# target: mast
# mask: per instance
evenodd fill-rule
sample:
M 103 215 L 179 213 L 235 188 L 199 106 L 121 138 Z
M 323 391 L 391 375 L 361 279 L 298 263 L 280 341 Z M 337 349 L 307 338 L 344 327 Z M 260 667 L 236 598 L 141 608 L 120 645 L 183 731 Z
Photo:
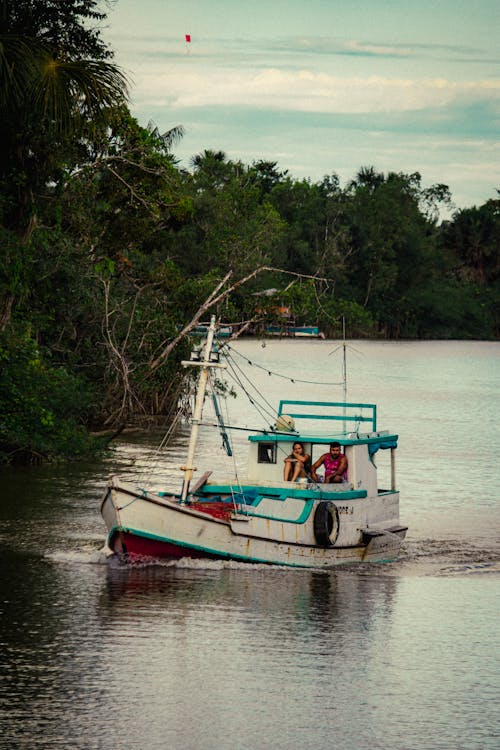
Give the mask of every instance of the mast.
M 343 424 L 343 431 L 346 435 L 346 412 L 347 392 L 347 371 L 346 346 L 345 323 L 345 316 L 342 317 L 343 333 L 343 367 L 342 371 L 343 381 L 343 399 L 344 403 L 343 412 L 344 419 Z
M 196 468 L 193 463 L 195 452 L 206 389 L 209 369 L 214 367 L 217 368 L 224 368 L 227 366 L 218 362 L 218 354 L 212 351 L 213 342 L 216 329 L 215 320 L 215 316 L 212 316 L 207 334 L 207 338 L 204 346 L 203 357 L 202 361 L 192 360 L 182 362 L 182 366 L 196 366 L 200 368 L 197 391 L 193 416 L 191 423 L 191 431 L 186 465 L 179 467 L 184 473 L 183 484 L 181 494 L 181 503 L 185 503 L 188 494 L 190 481 Z

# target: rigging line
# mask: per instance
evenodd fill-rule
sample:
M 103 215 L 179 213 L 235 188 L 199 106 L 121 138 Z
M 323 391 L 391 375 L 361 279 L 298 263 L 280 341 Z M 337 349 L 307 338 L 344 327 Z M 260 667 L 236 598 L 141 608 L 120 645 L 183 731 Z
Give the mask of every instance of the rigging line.
M 271 410 L 270 413 L 274 418 L 276 411 L 274 407 L 260 392 L 255 385 L 248 376 L 234 360 L 226 354 L 226 360 L 231 359 L 232 364 L 234 368 L 238 370 L 242 377 L 244 377 L 251 386 L 257 393 L 262 400 L 267 406 Z
M 226 355 L 226 361 L 228 365 L 228 375 L 233 378 L 235 382 L 239 385 L 251 403 L 257 410 L 261 416 L 265 416 L 266 419 L 270 417 L 275 418 L 276 413 L 272 406 L 265 400 L 257 389 L 253 384 L 237 365 L 232 358 Z M 268 414 L 266 414 L 266 409 L 259 401 L 259 400 L 250 394 L 242 380 L 240 374 L 241 372 L 241 376 L 245 377 L 256 392 L 258 397 L 263 399 L 267 406 L 272 411 Z
M 246 389 L 244 385 L 235 373 L 229 373 L 228 371 L 228 376 L 233 378 L 235 382 L 241 389 L 244 394 L 248 399 L 250 403 L 258 413 L 264 422 L 267 423 L 269 416 L 256 400 L 252 396 Z
M 296 378 L 291 378 L 290 376 L 275 372 L 249 359 L 234 349 L 226 342 L 225 347 L 242 358 L 250 365 L 263 370 L 269 374 L 267 375 L 273 375 L 287 380 L 293 383 L 298 383 L 312 385 L 337 386 L 342 385 L 342 382 L 334 382 L 316 381 L 304 380 Z
M 232 455 L 232 447 L 223 418 L 220 412 L 218 395 L 216 391 L 216 380 L 210 371 L 208 374 L 208 385 L 211 393 L 213 405 L 222 441 L 222 446 L 227 454 L 228 455 Z
M 172 421 L 157 447 L 149 450 L 143 469 L 138 475 L 138 479 L 142 480 L 143 483 L 151 480 L 151 476 L 156 469 L 158 465 L 161 453 L 164 448 L 170 444 L 173 434 L 177 427 L 183 416 L 180 408 L 178 408 Z M 190 391 L 188 394 L 188 399 L 191 399 L 196 389 L 196 385 L 193 380 L 190 384 Z M 171 464 L 166 468 L 177 468 L 175 465 Z
M 260 429 L 253 427 L 244 427 L 227 424 L 225 426 L 225 430 L 248 432 L 265 435 L 265 436 L 276 435 L 296 436 L 300 433 L 296 431 L 286 431 L 280 430 L 270 427 L 267 429 Z M 199 425 L 205 427 L 220 427 L 219 422 L 211 422 L 204 420 L 199 422 Z
M 234 443 L 232 442 L 230 443 L 231 449 L 231 455 L 233 466 L 233 470 L 235 479 L 235 483 L 238 485 L 240 495 L 244 498 L 243 489 L 239 477 L 234 447 Z M 230 484 L 231 489 L 231 493 L 233 505 L 234 509 L 237 514 L 238 508 L 236 501 L 233 487 L 233 483 Z M 226 423 L 229 422 L 229 412 L 227 400 L 228 399 L 224 399 L 223 407 L 226 413 Z M 231 457 L 227 456 L 227 460 Z
M 224 459 L 225 463 L 230 463 L 230 456 L 233 460 L 233 475 L 235 479 L 235 483 L 237 484 L 241 494 L 242 494 L 242 489 L 238 474 L 234 450 L 232 442 L 229 440 L 229 436 L 226 434 L 227 445 L 230 447 L 230 454 L 226 449 L 224 452 L 225 454 Z M 209 373 L 208 382 L 213 397 L 216 397 L 215 384 L 215 380 L 211 372 Z M 234 491 L 233 482 L 229 481 L 230 488 L 233 507 L 235 512 L 238 512 L 238 509 Z M 223 398 L 223 402 L 226 413 L 226 424 L 229 420 L 229 415 L 228 411 L 227 400 Z M 224 427 L 224 419 L 218 419 L 218 425 L 222 430 Z
M 151 475 L 156 468 L 158 464 L 160 453 L 165 446 L 169 443 L 173 433 L 181 417 L 181 415 L 178 410 L 175 416 L 158 446 L 150 451 L 145 463 L 143 470 L 138 475 L 138 479 L 147 481 L 151 479 Z
M 226 356 L 226 360 L 228 362 L 228 366 L 232 372 L 228 371 L 228 375 L 233 378 L 235 382 L 239 385 L 243 392 L 247 397 L 249 401 L 259 414 L 266 421 L 270 418 L 275 421 L 276 413 L 274 409 L 270 412 L 269 412 L 259 403 L 257 399 L 250 394 L 236 371 L 234 363 L 228 361 Z M 261 393 L 260 395 L 257 390 L 258 395 L 262 398 Z M 266 405 L 272 408 L 269 404 Z

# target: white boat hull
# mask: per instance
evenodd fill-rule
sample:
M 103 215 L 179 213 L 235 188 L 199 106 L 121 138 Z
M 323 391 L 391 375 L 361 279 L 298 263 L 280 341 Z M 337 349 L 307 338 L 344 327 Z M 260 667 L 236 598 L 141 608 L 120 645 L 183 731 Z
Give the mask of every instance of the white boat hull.
M 227 498 L 222 501 L 181 503 L 179 497 L 148 493 L 111 477 L 102 504 L 101 512 L 108 528 L 108 546 L 114 553 L 129 560 L 186 557 L 228 559 L 249 562 L 311 568 L 326 568 L 345 563 L 386 561 L 397 556 L 407 528 L 399 525 L 399 492 L 380 492 L 377 497 L 359 497 L 364 493 L 344 491 L 338 487 L 330 487 L 318 492 L 290 492 L 290 497 L 277 500 L 260 488 L 261 498 L 257 508 L 233 505 Z

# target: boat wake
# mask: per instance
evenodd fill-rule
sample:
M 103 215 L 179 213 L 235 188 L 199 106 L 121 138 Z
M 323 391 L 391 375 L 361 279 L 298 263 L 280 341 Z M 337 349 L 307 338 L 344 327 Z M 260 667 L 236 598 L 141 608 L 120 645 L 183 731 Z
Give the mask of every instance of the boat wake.
M 81 565 L 99 565 L 106 566 L 110 563 L 105 553 L 105 548 L 97 549 L 94 547 L 79 548 L 81 549 L 50 551 L 43 556 L 50 561 L 58 564 Z
M 414 539 L 406 541 L 398 558 L 390 562 L 360 563 L 353 565 L 341 565 L 325 570 L 315 570 L 315 573 L 329 575 L 333 572 L 340 574 L 402 577 L 417 576 L 443 576 L 500 575 L 500 549 L 496 546 L 485 547 L 464 544 L 463 540 Z M 136 569 L 155 567 L 183 570 L 214 571 L 232 570 L 246 572 L 267 571 L 281 571 L 289 573 L 302 573 L 307 569 L 259 563 L 248 563 L 229 560 L 184 558 L 173 560 L 156 560 L 149 558 L 131 563 L 125 563 L 115 555 L 110 555 L 107 547 L 98 548 L 87 545 L 77 550 L 63 550 L 47 553 L 45 557 L 56 563 L 71 565 L 92 565 L 105 566 L 110 569 Z
M 405 541 L 399 556 L 395 561 L 385 563 L 365 564 L 360 572 L 365 573 L 406 577 L 411 576 L 443 576 L 500 575 L 500 550 L 498 546 L 490 546 L 465 544 L 463 540 L 415 539 Z

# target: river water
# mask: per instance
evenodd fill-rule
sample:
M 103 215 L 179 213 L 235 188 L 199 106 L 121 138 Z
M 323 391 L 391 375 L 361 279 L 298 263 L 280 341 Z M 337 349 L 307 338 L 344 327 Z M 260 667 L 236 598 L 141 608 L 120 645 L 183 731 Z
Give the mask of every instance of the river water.
M 428 749 L 499 750 L 500 644 L 499 381 L 500 345 L 486 342 L 353 342 L 348 352 L 348 400 L 378 403 L 380 428 L 399 433 L 397 480 L 401 493 L 401 520 L 409 525 L 408 537 L 399 561 L 319 572 L 201 561 L 126 568 L 106 560 L 101 552 L 106 530 L 99 516 L 99 501 L 108 473 L 151 475 L 160 484 L 179 486 L 179 466 L 185 455 L 188 431 L 182 426 L 164 452 L 152 453 L 157 436 L 121 440 L 112 453 L 98 462 L 1 471 L 0 534 L 2 569 L 0 588 L 0 748 L 155 750 L 172 747 L 206 750 L 374 750 Z M 280 398 L 341 401 L 342 352 L 334 341 L 242 341 L 233 344 L 230 374 L 239 378 L 238 398 L 227 400 L 231 424 L 265 426 L 267 414 L 255 417 L 245 393 L 252 381 L 272 405 Z M 202 431 L 198 466 L 230 471 L 234 461 L 223 456 L 220 437 L 209 429 Z M 234 465 L 243 472 L 245 432 L 236 432 Z

